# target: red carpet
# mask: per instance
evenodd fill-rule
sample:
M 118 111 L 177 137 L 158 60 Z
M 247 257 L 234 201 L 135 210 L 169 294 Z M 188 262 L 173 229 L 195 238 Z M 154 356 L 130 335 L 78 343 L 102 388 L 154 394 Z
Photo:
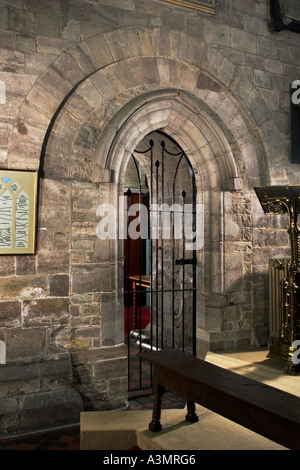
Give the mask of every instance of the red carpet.
M 150 320 L 150 310 L 145 308 L 139 308 L 138 306 L 137 311 L 137 329 L 144 329 L 149 324 Z M 125 335 L 128 335 L 128 330 L 129 328 L 129 332 L 134 329 L 133 328 L 133 307 L 126 307 L 125 310 Z M 128 319 L 128 314 L 129 316 L 129 322 Z

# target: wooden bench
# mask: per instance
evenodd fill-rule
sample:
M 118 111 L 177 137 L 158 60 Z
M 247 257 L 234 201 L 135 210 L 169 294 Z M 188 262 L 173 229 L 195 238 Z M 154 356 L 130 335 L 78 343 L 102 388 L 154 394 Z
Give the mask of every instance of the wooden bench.
M 195 403 L 199 404 L 212 411 L 292 450 L 300 450 L 300 398 L 288 393 L 246 377 L 232 372 L 177 350 L 145 351 L 139 354 L 141 358 L 152 363 L 154 367 L 153 387 L 154 401 L 152 420 L 149 425 L 149 429 L 154 432 L 160 431 L 162 427 L 160 422 L 161 416 L 161 399 L 167 389 L 179 394 L 187 399 L 187 412 L 186 419 L 191 422 L 196 422 L 198 418 L 195 411 Z

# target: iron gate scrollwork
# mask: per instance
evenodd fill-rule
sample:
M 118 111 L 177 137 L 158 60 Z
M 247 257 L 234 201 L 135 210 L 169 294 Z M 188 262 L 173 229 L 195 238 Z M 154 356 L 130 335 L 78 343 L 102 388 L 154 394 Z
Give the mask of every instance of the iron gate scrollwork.
M 196 240 L 196 186 L 194 170 L 186 154 L 173 139 L 160 132 L 155 132 L 145 138 L 132 155 L 132 168 L 135 168 L 137 184 L 134 189 L 127 187 L 125 194 L 126 203 L 127 235 L 124 246 L 125 256 L 124 282 L 125 316 L 125 338 L 128 345 L 128 384 L 129 392 L 150 388 L 152 384 L 150 366 L 137 357 L 136 353 L 145 349 L 156 350 L 168 348 L 184 350 L 196 356 L 196 267 L 197 263 Z M 132 233 L 132 223 L 135 231 Z

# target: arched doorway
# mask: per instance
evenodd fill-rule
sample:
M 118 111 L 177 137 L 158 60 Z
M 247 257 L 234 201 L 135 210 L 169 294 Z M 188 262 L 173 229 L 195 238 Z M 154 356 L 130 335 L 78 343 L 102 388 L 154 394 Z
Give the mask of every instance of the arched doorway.
M 186 154 L 175 140 L 160 131 L 155 131 L 146 136 L 136 147 L 128 163 L 125 178 L 126 237 L 124 243 L 124 260 L 125 341 L 128 346 L 128 392 L 151 388 L 151 372 L 148 365 L 135 355 L 145 349 L 156 350 L 169 348 L 184 350 L 196 355 L 196 287 L 197 243 L 196 216 L 200 212 L 196 202 L 196 186 L 194 170 Z

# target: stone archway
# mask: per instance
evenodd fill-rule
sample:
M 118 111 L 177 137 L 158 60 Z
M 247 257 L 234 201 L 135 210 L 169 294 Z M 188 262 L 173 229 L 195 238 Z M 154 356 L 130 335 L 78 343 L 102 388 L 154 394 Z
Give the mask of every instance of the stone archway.
M 171 136 L 180 144 L 187 154 L 195 170 L 198 192 L 198 201 L 205 205 L 205 242 L 204 249 L 198 253 L 199 266 L 198 299 L 198 354 L 202 354 L 206 347 L 211 345 L 211 332 L 221 332 L 223 320 L 223 309 L 228 301 L 227 293 L 232 287 L 226 279 L 230 271 L 237 269 L 235 264 L 240 256 L 226 252 L 225 244 L 227 241 L 224 232 L 225 221 L 224 216 L 224 193 L 233 194 L 247 191 L 248 186 L 240 166 L 241 155 L 238 150 L 234 153 L 228 139 L 228 129 L 214 121 L 206 104 L 197 99 L 191 100 L 189 94 L 175 90 L 161 90 L 138 97 L 127 104 L 127 117 L 122 112 L 114 117 L 114 124 L 119 131 L 110 139 L 110 127 L 104 137 L 104 146 L 98 147 L 95 153 L 93 179 L 101 178 L 106 173 L 111 203 L 117 205 L 117 198 L 122 191 L 126 166 L 132 152 L 145 134 L 160 130 Z M 117 243 L 118 251 L 120 260 L 122 258 L 122 246 Z M 212 293 L 214 308 L 209 305 Z M 118 265 L 118 270 L 122 270 L 122 260 Z
M 100 35 L 63 53 L 33 87 L 20 111 L 10 138 L 7 157 L 8 165 L 20 165 L 35 169 L 39 167 L 42 148 L 42 174 L 39 234 L 40 248 L 37 254 L 37 267 L 48 257 L 60 274 L 70 277 L 69 315 L 64 344 L 68 342 L 74 358 L 74 367 L 87 364 L 85 373 L 89 378 L 80 385 L 83 394 L 97 393 L 101 396 L 98 405 L 114 396 L 116 405 L 120 396 L 124 397 L 126 374 L 124 370 L 125 353 L 123 349 L 122 248 L 117 240 L 98 240 L 96 234 L 98 205 L 105 201 L 115 205 L 122 189 L 126 165 L 135 146 L 148 132 L 160 129 L 175 139 L 188 155 L 197 175 L 198 198 L 205 206 L 205 247 L 199 254 L 198 313 L 197 319 L 199 346 L 204 342 L 214 348 L 237 340 L 224 328 L 226 321 L 224 311 L 233 303 L 238 324 L 241 309 L 250 312 L 245 336 L 249 339 L 254 325 L 252 300 L 244 300 L 254 286 L 251 278 L 241 281 L 244 271 L 242 265 L 254 251 L 250 239 L 247 244 L 244 237 L 253 222 L 242 219 L 245 206 L 249 214 L 253 203 L 251 196 L 252 186 L 271 180 L 265 154 L 280 152 L 280 142 L 271 138 L 263 145 L 263 137 L 270 134 L 276 126 L 261 98 L 247 77 L 218 50 L 211 46 L 205 50 L 196 40 L 182 33 L 178 42 L 178 32 L 161 30 L 132 30 L 128 28 Z M 42 241 L 44 236 L 49 239 L 47 254 Z M 116 373 L 111 381 L 109 374 L 112 364 Z M 114 380 L 119 374 L 118 387 Z M 57 244 L 58 237 L 65 243 Z M 105 368 L 108 377 L 102 376 Z M 64 268 L 59 264 L 63 258 Z M 125 48 L 121 44 L 133 45 Z
M 169 89 L 183 90 L 200 99 L 206 104 L 212 119 L 232 130 L 235 139 L 227 139 L 240 143 L 245 152 L 251 152 L 256 165 L 255 153 L 261 156 L 272 154 L 274 160 L 281 151 L 282 144 L 276 135 L 262 146 L 261 141 L 272 133 L 277 127 L 263 100 L 247 76 L 220 51 L 212 45 L 199 44 L 196 38 L 172 30 L 127 28 L 123 30 L 113 31 L 91 38 L 69 50 L 62 53 L 39 80 L 35 83 L 23 104 L 9 137 L 6 158 L 8 166 L 21 164 L 29 168 L 38 169 L 43 144 L 42 155 L 47 151 L 46 146 L 51 131 L 56 127 L 69 123 L 65 137 L 71 146 L 77 135 L 93 113 L 97 115 L 100 104 L 114 99 L 115 112 L 135 96 L 142 95 L 148 90 Z M 269 178 L 267 168 L 265 164 L 265 173 L 258 176 L 264 178 Z

